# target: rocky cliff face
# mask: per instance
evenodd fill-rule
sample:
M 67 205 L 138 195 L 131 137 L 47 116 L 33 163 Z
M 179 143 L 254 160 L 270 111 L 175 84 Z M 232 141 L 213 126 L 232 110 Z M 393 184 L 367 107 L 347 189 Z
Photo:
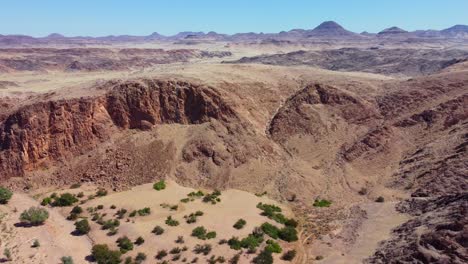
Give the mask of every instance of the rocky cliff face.
M 94 148 L 99 144 L 109 139 L 112 134 L 123 129 L 147 129 L 156 124 L 172 123 L 189 124 L 194 124 L 206 122 L 211 118 L 225 121 L 231 118 L 236 118 L 236 114 L 221 98 L 217 92 L 210 88 L 196 85 L 185 82 L 144 80 L 138 82 L 112 83 L 106 84 L 111 87 L 105 95 L 96 97 L 45 102 L 38 103 L 23 107 L 5 118 L 0 124 L 0 179 L 24 175 L 25 171 L 35 169 L 49 163 L 53 163 L 87 151 Z

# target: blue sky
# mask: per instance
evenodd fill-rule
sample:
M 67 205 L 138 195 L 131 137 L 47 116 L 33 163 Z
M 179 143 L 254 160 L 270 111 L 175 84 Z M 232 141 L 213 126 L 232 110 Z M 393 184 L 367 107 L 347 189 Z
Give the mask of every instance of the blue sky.
M 423 29 L 442 29 L 457 24 L 468 24 L 468 0 L 317 0 L 177 0 L 43 0 L 0 0 L 0 34 L 24 34 L 36 36 L 44 36 L 56 32 L 69 36 L 81 35 L 98 36 L 115 34 L 147 35 L 155 31 L 169 36 L 181 31 L 214 31 L 224 33 L 249 32 L 276 32 L 298 28 L 310 29 L 327 20 L 334 20 L 350 30 L 357 32 L 365 31 L 376 32 L 394 25 L 408 30 Z

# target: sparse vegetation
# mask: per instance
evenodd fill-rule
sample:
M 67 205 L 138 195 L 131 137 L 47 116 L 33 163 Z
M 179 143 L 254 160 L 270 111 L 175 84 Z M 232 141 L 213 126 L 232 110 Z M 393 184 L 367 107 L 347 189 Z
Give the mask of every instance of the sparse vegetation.
M 265 250 L 270 251 L 272 253 L 281 253 L 282 251 L 282 249 L 280 245 L 276 242 L 272 240 L 267 240 L 267 244 L 265 248 Z
M 211 252 L 212 248 L 213 247 L 209 244 L 205 244 L 203 245 L 197 244 L 194 249 L 194 253 L 197 254 L 202 254 L 206 256 L 207 255 Z
M 313 206 L 316 207 L 330 207 L 332 203 L 331 201 L 324 199 L 316 199 L 314 202 Z
M 102 229 L 105 230 L 118 227 L 119 225 L 120 227 L 120 221 L 116 219 L 112 220 L 109 220 L 105 221 L 102 225 Z
M 147 259 L 147 257 L 145 253 L 139 252 L 135 258 L 135 263 L 137 264 L 141 263 Z
M 137 211 L 138 215 L 143 216 L 145 216 L 150 215 L 151 211 L 152 210 L 148 207 L 144 207 L 146 208 L 140 209 Z
M 54 206 L 61 207 L 70 206 L 79 201 L 78 200 L 73 194 L 69 193 L 64 193 L 57 197 L 52 204 Z M 51 197 L 52 199 L 52 196 Z
M 107 190 L 103 188 L 99 188 L 96 193 L 95 195 L 98 197 L 106 196 L 108 193 L 108 191 Z
M 166 188 L 166 184 L 164 180 L 161 180 L 153 184 L 153 188 L 158 191 L 162 190 Z
M 217 190 L 216 190 L 210 194 L 206 194 L 203 198 L 203 202 L 208 203 L 215 204 L 221 201 L 222 200 L 218 197 L 221 195 L 221 192 Z
M 279 236 L 280 229 L 277 227 L 269 223 L 265 222 L 265 223 L 261 225 L 261 228 L 263 232 L 269 236 L 274 239 L 277 239 Z
M 288 242 L 298 241 L 297 230 L 294 228 L 289 226 L 285 226 L 287 227 L 282 228 L 278 234 L 280 239 L 281 239 Z
M 197 221 L 197 217 L 200 216 L 202 216 L 204 213 L 201 211 L 197 211 L 194 213 L 189 214 L 191 215 L 185 216 L 183 217 L 185 218 L 187 223 L 189 224 L 194 223 Z
M 145 241 L 143 238 L 143 237 L 140 236 L 136 239 L 135 244 L 139 246 L 143 244 Z
M 8 203 L 8 201 L 12 198 L 13 194 L 10 190 L 4 187 L 0 187 L 0 204 L 4 204 Z
M 240 219 L 232 226 L 236 229 L 241 229 L 245 226 L 247 222 L 244 219 Z
M 281 212 L 283 211 L 279 207 L 275 205 L 259 203 L 256 207 L 263 211 L 262 212 L 261 215 L 265 216 L 279 223 L 283 224 L 288 220 Z
M 178 238 L 174 241 L 179 244 L 183 244 L 185 242 L 183 236 L 178 236 Z
M 48 211 L 46 209 L 38 207 L 32 207 L 22 212 L 20 216 L 20 221 L 27 224 L 32 225 L 40 225 L 42 224 L 48 219 L 49 215 Z

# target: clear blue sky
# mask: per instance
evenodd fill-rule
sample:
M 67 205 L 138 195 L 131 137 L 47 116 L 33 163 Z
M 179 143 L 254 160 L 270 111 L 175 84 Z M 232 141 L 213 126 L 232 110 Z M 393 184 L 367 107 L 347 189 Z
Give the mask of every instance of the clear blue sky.
M 215 31 L 223 33 L 250 32 L 276 32 L 298 28 L 310 29 L 327 20 L 334 20 L 350 30 L 357 32 L 365 31 L 376 32 L 394 25 L 408 30 L 423 29 L 442 29 L 457 24 L 468 24 L 468 0 L 295 0 L 144 0 L 0 0 L 0 34 L 26 34 L 36 36 L 43 36 L 53 32 L 57 32 L 69 36 L 81 35 L 96 36 L 115 34 L 147 35 L 155 31 L 167 35 L 174 34 L 180 31 Z

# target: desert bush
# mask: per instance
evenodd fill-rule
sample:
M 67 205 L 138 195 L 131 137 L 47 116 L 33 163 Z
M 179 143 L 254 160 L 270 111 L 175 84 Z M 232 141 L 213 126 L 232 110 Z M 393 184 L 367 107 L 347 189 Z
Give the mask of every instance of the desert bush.
M 238 264 L 238 263 L 240 259 L 240 254 L 238 254 L 234 255 L 229 261 L 229 264 Z
M 166 184 L 164 180 L 161 180 L 153 184 L 153 188 L 158 191 L 162 190 L 166 188 Z
M 76 189 L 81 187 L 81 184 L 79 183 L 75 183 L 71 185 L 70 188 L 71 189 Z
M 368 191 L 367 192 L 367 188 L 362 187 L 359 191 L 358 194 L 362 195 L 366 195 Z
M 273 259 L 272 254 L 270 251 L 264 250 L 262 252 L 253 259 L 253 263 L 258 264 L 271 264 L 273 263 Z
M 323 199 L 322 200 L 318 199 L 317 198 L 314 202 L 313 206 L 316 207 L 331 207 L 329 206 L 333 203 L 329 200 Z
M 20 216 L 20 221 L 27 224 L 32 225 L 40 225 L 42 224 L 48 219 L 49 215 L 48 211 L 42 208 L 38 207 L 32 207 L 22 212 Z
M 198 238 L 199 239 L 205 240 L 207 239 L 211 239 L 216 237 L 216 232 L 213 231 L 209 232 L 203 226 L 199 226 L 199 227 L 194 228 L 191 235 Z
M 286 226 L 280 230 L 278 234 L 279 238 L 283 240 L 288 242 L 297 241 L 298 239 L 297 232 L 295 228 L 288 226 Z
M 79 192 L 77 195 L 78 198 L 80 198 L 84 197 L 84 193 L 83 192 Z
M 246 221 L 244 219 L 240 219 L 232 226 L 237 229 L 241 229 L 246 225 Z
M 129 217 L 135 217 L 137 213 L 137 211 L 136 210 L 132 211 L 129 215 Z
M 319 255 L 315 257 L 315 261 L 316 259 L 318 261 L 323 259 L 324 257 L 320 255 Z
M 61 263 L 64 264 L 74 264 L 74 262 L 71 256 L 63 256 L 61 259 Z
M 199 198 L 204 196 L 204 193 L 200 190 L 196 192 L 191 192 L 188 194 L 186 195 L 189 197 L 195 198 Z
M 279 236 L 280 229 L 273 225 L 269 223 L 265 222 L 265 223 L 261 225 L 261 228 L 263 232 L 272 238 L 277 239 Z
M 136 239 L 135 244 L 139 246 L 143 244 L 145 241 L 141 236 L 140 236 Z
M 187 203 L 191 200 L 188 198 L 184 198 L 180 200 L 182 203 Z
M 118 229 L 114 227 L 112 227 L 108 230 L 110 231 L 106 234 L 109 236 L 113 236 L 117 234 L 118 233 Z
M 292 219 L 288 219 L 285 223 L 284 222 L 285 226 L 288 226 L 296 228 L 298 225 L 299 224 L 297 220 L 296 222 L 296 220 L 291 218 Z
M 211 252 L 212 248 L 213 247 L 209 244 L 205 244 L 203 245 L 197 244 L 194 249 L 194 253 L 197 254 L 202 254 L 206 256 L 207 255 Z
M 281 258 L 283 260 L 288 261 L 292 261 L 295 257 L 297 253 L 296 250 L 288 250 L 290 251 L 285 252 Z
M 160 226 L 157 226 L 153 228 L 152 233 L 154 233 L 156 235 L 160 235 L 164 233 L 164 229 Z
M 55 201 L 51 204 L 54 206 L 61 207 L 70 206 L 77 202 L 78 202 L 78 200 L 73 194 L 69 193 L 64 193 L 55 199 Z
M 384 197 L 380 196 L 375 200 L 375 202 L 382 203 L 385 201 Z
M 157 257 L 155 258 L 160 260 L 167 256 L 168 254 L 166 250 L 162 250 L 158 251 L 158 252 L 156 256 Z
M 121 262 L 121 252 L 116 250 L 110 250 L 107 245 L 103 244 L 98 244 L 93 246 L 92 251 L 92 256 L 97 263 L 100 264 L 117 264 Z
M 35 239 L 33 242 L 32 246 L 30 247 L 36 248 L 40 247 L 40 243 L 39 240 Z
M 112 205 L 111 204 L 110 209 L 116 209 L 116 205 Z
M 179 244 L 183 244 L 185 242 L 183 236 L 178 236 L 178 238 L 174 241 Z
M 52 203 L 52 198 L 48 197 L 46 197 L 41 201 L 41 205 L 44 206 L 48 205 Z
M 177 226 L 179 225 L 179 221 L 178 221 L 174 219 L 173 220 L 171 216 L 168 216 L 165 222 L 167 225 L 172 226 Z
M 276 242 L 272 240 L 267 240 L 265 250 L 269 251 L 273 253 L 281 253 L 282 251 L 282 249 L 280 245 Z
M 116 212 L 116 214 L 118 219 L 123 219 L 125 215 L 127 212 L 127 210 L 123 208 L 119 210 Z
M 13 194 L 9 189 L 2 187 L 0 187 L 0 204 L 4 204 L 8 203 L 8 202 L 11 198 Z
M 118 238 L 116 242 L 117 242 L 118 247 L 120 248 L 120 252 L 121 252 L 124 254 L 129 251 L 134 249 L 133 248 L 134 244 L 133 243 L 127 236 L 123 236 L 123 237 Z
M 146 208 L 140 209 L 137 211 L 138 215 L 143 216 L 145 216 L 150 215 L 151 211 L 152 210 L 148 207 L 144 207 Z
M 98 205 L 96 208 L 96 210 L 100 210 L 104 209 L 104 205 Z
M 75 222 L 75 224 L 76 232 L 81 235 L 88 234 L 91 229 L 91 228 L 87 219 L 85 219 Z
M 174 261 L 178 261 L 181 257 L 181 255 L 179 254 L 177 254 L 173 256 L 171 260 Z
M 11 261 L 12 259 L 12 257 L 11 252 L 9 248 L 5 248 L 3 252 L 4 255 L 7 260 L 7 261 Z
M 247 249 L 254 248 L 254 249 L 257 248 L 263 241 L 263 237 L 261 236 L 256 236 L 252 234 L 249 234 L 247 237 L 243 238 L 240 242 L 241 247 L 244 248 L 249 248 Z
M 107 190 L 103 188 L 100 188 L 97 190 L 95 195 L 98 197 L 106 196 L 108 193 L 108 191 Z
M 221 192 L 217 190 L 216 190 L 210 194 L 206 194 L 203 198 L 203 202 L 207 203 L 216 204 L 216 203 L 221 201 L 222 200 L 218 197 L 221 195 Z
M 227 242 L 231 249 L 238 250 L 240 250 L 242 248 L 240 240 L 239 241 L 238 237 L 233 237 L 229 239 L 228 242 Z
M 70 213 L 77 214 L 81 214 L 83 211 L 82 207 L 78 206 L 77 206 L 73 207 L 73 208 Z
M 105 221 L 102 226 L 102 229 L 105 230 L 118 227 L 119 225 L 120 227 L 120 221 L 116 219 L 112 220 L 111 219 L 106 221 Z
M 135 263 L 137 264 L 141 263 L 147 259 L 147 257 L 145 253 L 139 252 L 135 258 Z
M 178 247 L 174 247 L 176 248 L 172 248 L 169 252 L 171 254 L 179 254 L 181 251 L 182 250 Z

